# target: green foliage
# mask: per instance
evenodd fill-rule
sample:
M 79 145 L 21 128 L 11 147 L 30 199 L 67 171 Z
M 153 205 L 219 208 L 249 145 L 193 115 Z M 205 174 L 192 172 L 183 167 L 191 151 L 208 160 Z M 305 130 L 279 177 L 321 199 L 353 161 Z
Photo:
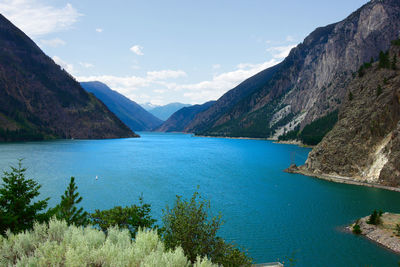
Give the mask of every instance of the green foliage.
M 381 85 L 378 85 L 378 87 L 376 91 L 376 96 L 378 97 L 381 93 L 382 95 L 382 89 Z
M 358 73 L 359 77 L 363 77 L 365 74 L 366 69 L 370 68 L 371 67 L 373 62 L 373 58 L 371 58 L 371 62 L 365 63 L 361 66 L 360 67 L 358 71 Z
M 378 211 L 374 210 L 373 213 L 372 213 L 367 221 L 368 224 L 379 225 L 381 222 L 382 211 L 376 212 Z
M 390 60 L 389 57 L 389 53 L 388 51 L 386 52 L 381 51 L 379 55 L 379 68 L 390 68 L 391 66 Z
M 11 232 L 16 233 L 29 229 L 31 229 L 35 220 L 40 221 L 44 221 L 47 217 L 45 213 L 39 213 L 46 209 L 49 198 L 34 202 L 33 200 L 40 195 L 39 194 L 40 185 L 32 179 L 27 179 L 25 176 L 26 168 L 22 168 L 22 160 L 19 160 L 17 167 L 11 167 L 11 172 L 4 171 L 2 178 L 3 182 L 0 189 L 0 233 L 3 235 L 8 228 Z
M 348 95 L 348 100 L 351 101 L 352 101 L 354 97 L 352 92 L 350 91 Z
M 400 46 L 400 39 L 396 39 L 398 40 L 394 40 L 390 43 L 395 46 Z
M 398 69 L 397 68 L 397 57 L 396 53 L 393 57 L 391 64 L 391 68 L 394 70 Z
M 87 212 L 84 212 L 82 207 L 78 209 L 77 206 L 82 200 L 77 191 L 77 187 L 75 183 L 75 178 L 71 177 L 69 185 L 64 194 L 61 198 L 61 202 L 55 207 L 54 212 L 57 219 L 66 221 L 68 225 L 73 224 L 77 226 L 84 226 L 88 224 L 88 216 Z
M 283 135 L 278 138 L 280 140 L 299 140 L 303 143 L 307 145 L 314 145 L 318 144 L 329 131 L 333 128 L 336 123 L 338 119 L 338 111 L 336 110 L 324 116 L 305 126 L 301 132 L 298 125 L 293 131 L 290 131 Z
M 145 228 L 150 228 L 154 227 L 155 220 L 151 218 L 150 214 L 151 210 L 151 205 L 143 203 L 143 197 L 139 197 L 139 205 L 127 206 L 123 208 L 121 206 L 117 206 L 111 209 L 107 210 L 95 210 L 95 213 L 90 214 L 91 224 L 99 226 L 106 233 L 107 229 L 113 226 L 117 226 L 123 229 L 128 229 L 133 238 L 140 227 Z
M 359 224 L 359 220 L 357 220 L 352 229 L 352 231 L 354 234 L 358 234 L 357 235 L 362 233 L 362 231 Z
M 97 229 L 90 227 L 83 228 L 72 225 L 68 226 L 66 222 L 53 219 L 47 224 L 35 223 L 33 230 L 16 235 L 8 233 L 6 238 L 0 241 L 0 266 L 154 266 L 189 267 L 190 265 L 181 248 L 179 247 L 173 250 L 166 250 L 164 245 L 160 240 L 156 230 L 139 230 L 133 242 L 132 238 L 128 230 L 120 230 L 114 227 L 107 230 L 107 236 L 103 232 Z M 215 266 L 206 258 L 197 257 L 193 266 L 201 267 L 208 267 Z
M 397 234 L 395 235 L 400 236 L 400 224 L 396 224 L 396 229 L 395 227 L 396 233 Z
M 197 255 L 209 258 L 215 263 L 227 266 L 249 266 L 252 261 L 245 253 L 236 248 L 231 244 L 225 243 L 223 239 L 217 236 L 217 232 L 221 225 L 221 215 L 215 216 L 210 218 L 207 211 L 210 209 L 210 202 L 202 199 L 198 192 L 195 192 L 190 200 L 184 200 L 181 196 L 177 196 L 175 204 L 171 210 L 168 206 L 164 211 L 163 222 L 163 239 L 168 249 L 174 249 L 180 246 L 191 262 L 196 260 Z

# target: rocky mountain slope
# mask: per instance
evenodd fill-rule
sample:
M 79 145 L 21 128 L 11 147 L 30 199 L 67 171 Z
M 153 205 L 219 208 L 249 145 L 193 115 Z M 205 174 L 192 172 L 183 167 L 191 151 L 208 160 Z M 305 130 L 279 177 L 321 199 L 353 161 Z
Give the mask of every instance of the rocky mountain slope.
M 177 102 L 173 103 L 170 103 L 166 105 L 152 107 L 146 108 L 145 109 L 156 117 L 164 121 L 165 121 L 174 113 L 182 108 L 192 106 L 189 104 L 185 104 Z
M 216 101 L 210 101 L 200 105 L 195 105 L 187 107 L 184 107 L 177 111 L 172 115 L 170 116 L 168 120 L 163 123 L 160 127 L 156 129 L 156 131 L 163 132 L 182 132 L 197 114 L 211 107 L 215 102 Z
M 289 55 L 283 62 L 252 77 L 220 98 L 210 109 L 198 114 L 184 131 L 204 135 L 233 136 L 264 137 L 272 137 L 276 138 L 286 131 L 294 130 L 298 125 L 302 129 L 311 122 L 336 110 L 346 97 L 346 87 L 352 78 L 352 74 L 364 63 L 377 58 L 380 51 L 389 49 L 390 41 L 398 37 L 400 30 L 400 0 L 372 0 L 340 22 L 316 29 L 304 41 L 291 51 Z M 264 79 L 259 79 L 262 73 L 268 73 Z M 251 84 L 246 89 L 239 91 L 246 84 Z
M 396 187 L 400 187 L 400 67 L 398 63 L 400 56 L 400 41 L 396 41 L 398 45 L 394 45 L 390 50 L 389 55 L 381 54 L 380 61 L 373 64 L 365 64 L 359 71 L 356 78 L 347 86 L 348 92 L 339 113 L 339 120 L 335 126 L 315 148 L 310 153 L 305 165 L 299 169 L 315 176 L 324 175 L 343 177 L 350 180 Z
M 41 140 L 51 138 L 77 138 L 81 139 L 94 138 L 109 138 L 132 137 L 136 135 L 125 125 L 98 99 L 84 90 L 74 78 L 55 64 L 53 60 L 44 54 L 33 41 L 0 14 L 0 141 Z
M 151 130 L 161 125 L 164 122 L 145 110 L 138 104 L 115 91 L 110 88 L 105 84 L 97 81 L 91 82 L 81 82 L 81 86 L 88 92 L 92 93 L 104 103 L 113 113 L 131 129 L 135 131 L 146 131 Z

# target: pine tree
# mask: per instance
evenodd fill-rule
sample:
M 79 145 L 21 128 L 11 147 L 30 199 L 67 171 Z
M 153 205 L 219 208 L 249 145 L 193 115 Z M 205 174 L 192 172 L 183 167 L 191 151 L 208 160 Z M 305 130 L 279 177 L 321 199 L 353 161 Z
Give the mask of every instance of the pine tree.
M 394 55 L 391 63 L 391 68 L 394 70 L 398 69 L 397 68 L 397 57 L 398 56 Z
M 31 229 L 35 220 L 41 222 L 47 219 L 46 213 L 39 213 L 48 207 L 47 206 L 49 198 L 35 202 L 32 200 L 40 195 L 39 190 L 42 186 L 32 179 L 25 178 L 26 168 L 22 168 L 22 160 L 19 160 L 18 167 L 11 167 L 11 172 L 4 171 L 2 178 L 3 182 L 0 189 L 0 234 L 4 234 L 9 228 L 11 232 L 16 233 L 26 230 Z
M 77 206 L 82 200 L 82 198 L 77 191 L 77 187 L 75 183 L 75 178 L 71 177 L 69 185 L 64 194 L 61 198 L 61 202 L 56 206 L 55 210 L 55 214 L 58 219 L 61 219 L 66 221 L 68 225 L 73 224 L 77 226 L 84 226 L 88 224 L 88 213 L 83 211 L 82 207 L 78 209 Z

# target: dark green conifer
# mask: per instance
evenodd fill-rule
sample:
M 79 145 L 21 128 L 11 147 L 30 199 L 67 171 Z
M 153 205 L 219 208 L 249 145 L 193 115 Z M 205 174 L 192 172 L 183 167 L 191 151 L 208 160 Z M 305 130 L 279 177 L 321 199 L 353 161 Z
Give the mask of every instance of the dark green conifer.
M 69 185 L 64 194 L 61 198 L 61 202 L 56 206 L 55 210 L 55 214 L 58 219 L 61 219 L 66 221 L 68 225 L 73 224 L 79 226 L 84 226 L 88 224 L 88 213 L 84 212 L 82 207 L 78 209 L 77 206 L 82 200 L 82 198 L 77 191 L 77 187 L 75 183 L 75 178 L 71 177 Z
M 41 222 L 46 220 L 46 213 L 39 213 L 46 209 L 49 198 L 48 198 L 34 202 L 32 200 L 39 196 L 39 190 L 42 186 L 32 179 L 25 178 L 26 168 L 22 168 L 22 160 L 19 160 L 17 167 L 11 167 L 11 172 L 4 171 L 2 179 L 2 184 L 0 188 L 0 234 L 4 234 L 9 228 L 11 232 L 16 233 L 26 230 L 31 229 L 35 220 Z

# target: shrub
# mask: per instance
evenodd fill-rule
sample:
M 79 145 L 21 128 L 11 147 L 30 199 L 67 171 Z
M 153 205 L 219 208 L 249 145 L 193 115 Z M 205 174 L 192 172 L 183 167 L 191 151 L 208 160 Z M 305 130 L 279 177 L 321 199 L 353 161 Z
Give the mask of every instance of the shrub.
M 352 229 L 352 232 L 355 234 L 361 234 L 362 232 L 362 231 L 359 224 L 358 225 L 358 220 L 354 225 Z
M 353 96 L 352 92 L 349 92 L 348 96 L 348 100 L 351 101 L 353 100 Z
M 396 233 L 397 234 L 395 235 L 400 236 L 400 224 L 396 224 L 396 229 L 395 227 Z
M 25 176 L 26 168 L 22 168 L 22 160 L 19 160 L 17 167 L 11 167 L 11 172 L 4 171 L 2 178 L 3 182 L 0 189 L 0 234 L 4 234 L 8 228 L 11 232 L 16 233 L 29 229 L 31 229 L 35 220 L 42 221 L 46 220 L 48 214 L 39 212 L 43 211 L 47 206 L 48 198 L 34 202 L 34 199 L 40 195 L 39 190 L 41 186 L 35 181 L 32 179 L 27 179 Z
M 382 89 L 381 85 L 378 85 L 378 87 L 376 91 L 376 96 L 378 97 L 381 93 L 382 95 Z
M 163 239 L 168 249 L 174 249 L 181 246 L 185 254 L 192 263 L 196 260 L 197 255 L 209 258 L 215 263 L 227 266 L 250 266 L 252 261 L 246 254 L 231 244 L 227 244 L 223 239 L 217 236 L 217 232 L 221 225 L 221 215 L 210 218 L 207 212 L 210 208 L 210 202 L 202 199 L 198 192 L 195 192 L 190 200 L 184 200 L 181 196 L 177 196 L 175 204 L 172 209 L 167 208 L 162 212 L 164 213 L 163 220 Z
M 10 232 L 7 233 L 7 237 L 1 240 L 0 253 L 0 266 L 11 266 L 15 265 L 20 266 L 189 266 L 189 262 L 183 252 L 182 248 L 178 247 L 173 250 L 166 250 L 164 245 L 160 240 L 156 230 L 139 230 L 134 241 L 131 238 L 129 231 L 125 229 L 121 230 L 115 227 L 109 228 L 106 235 L 102 231 L 89 227 L 84 228 L 71 225 L 69 227 L 65 221 L 59 221 L 55 219 L 50 219 L 49 225 L 43 224 L 35 223 L 33 230 L 14 235 Z M 194 266 L 215 266 L 206 258 L 197 257 Z
M 152 219 L 150 215 L 151 207 L 149 204 L 144 204 L 142 196 L 139 199 L 139 205 L 134 205 L 125 207 L 117 206 L 111 209 L 107 210 L 95 210 L 95 212 L 90 215 L 91 223 L 98 226 L 105 232 L 107 232 L 107 229 L 113 226 L 117 226 L 120 228 L 128 229 L 132 236 L 134 237 L 139 228 L 152 228 L 156 220 Z

